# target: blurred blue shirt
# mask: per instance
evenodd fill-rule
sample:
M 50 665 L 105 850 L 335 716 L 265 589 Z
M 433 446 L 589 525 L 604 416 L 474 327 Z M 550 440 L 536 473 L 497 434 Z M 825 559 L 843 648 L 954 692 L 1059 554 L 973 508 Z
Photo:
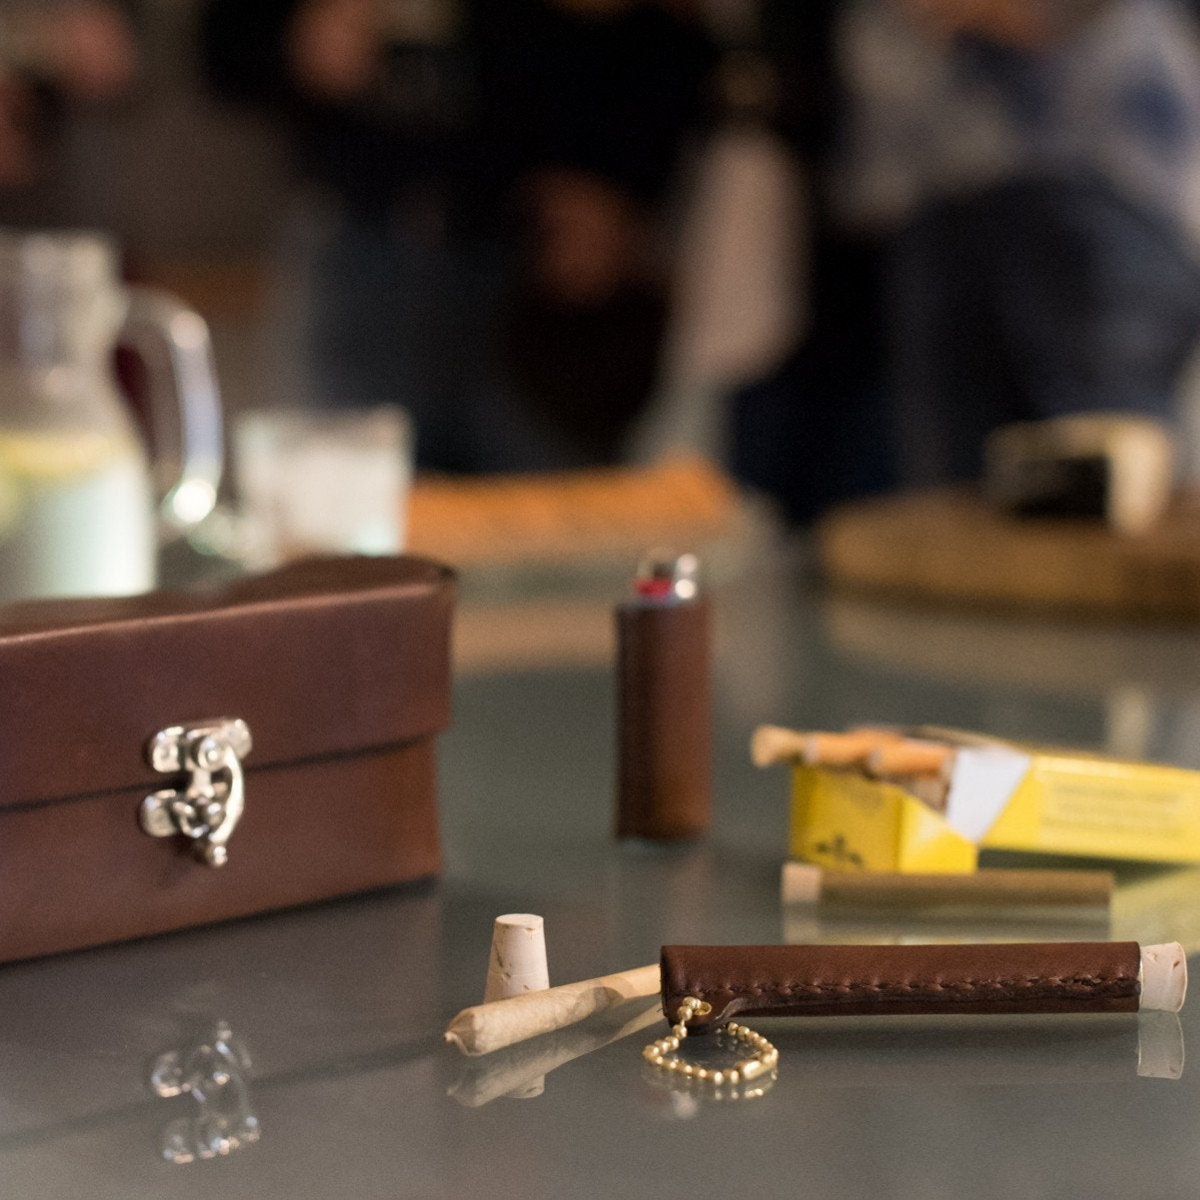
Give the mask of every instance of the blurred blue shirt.
M 840 151 L 838 199 L 853 223 L 889 227 L 902 224 L 931 200 L 970 194 L 1012 178 L 1103 179 L 1128 200 L 1184 227 L 1193 246 L 1200 247 L 1200 38 L 1178 0 L 1113 0 L 1067 39 L 1041 52 L 1030 52 L 964 34 L 941 42 L 916 25 L 893 0 L 856 0 L 839 29 L 839 50 L 851 93 L 851 109 Z

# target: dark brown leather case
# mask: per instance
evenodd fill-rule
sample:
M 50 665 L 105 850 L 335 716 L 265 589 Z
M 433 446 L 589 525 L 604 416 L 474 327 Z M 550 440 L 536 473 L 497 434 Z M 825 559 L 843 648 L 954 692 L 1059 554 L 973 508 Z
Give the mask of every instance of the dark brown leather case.
M 448 725 L 450 697 L 449 639 L 454 586 L 450 570 L 414 558 L 313 559 L 211 590 L 155 593 L 132 598 L 31 603 L 0 608 L 0 912 L 0 961 L 33 957 L 281 908 L 429 876 L 440 868 L 434 735 Z M 151 793 L 183 794 L 195 772 L 162 773 L 150 765 L 149 747 L 158 732 L 218 718 L 244 720 L 253 743 L 243 762 L 244 810 L 228 841 L 225 866 L 208 866 L 197 842 L 182 834 L 151 836 L 144 827 L 142 808 Z

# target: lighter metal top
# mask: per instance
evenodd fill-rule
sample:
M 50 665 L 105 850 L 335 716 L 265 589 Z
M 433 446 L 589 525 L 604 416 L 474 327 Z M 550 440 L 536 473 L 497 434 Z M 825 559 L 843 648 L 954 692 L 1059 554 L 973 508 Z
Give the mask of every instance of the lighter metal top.
M 669 604 L 694 601 L 699 595 L 699 560 L 693 552 L 677 556 L 664 551 L 652 551 L 639 562 L 635 582 L 635 591 L 641 601 L 653 604 Z

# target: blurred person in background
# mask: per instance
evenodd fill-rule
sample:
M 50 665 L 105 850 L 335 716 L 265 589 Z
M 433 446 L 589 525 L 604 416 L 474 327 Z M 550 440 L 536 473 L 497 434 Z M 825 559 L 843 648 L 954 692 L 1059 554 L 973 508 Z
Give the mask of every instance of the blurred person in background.
M 1182 0 L 818 0 L 800 7 L 780 1 L 767 9 L 769 40 L 784 90 L 786 126 L 812 177 L 812 318 L 807 340 L 781 373 L 740 395 L 734 410 L 738 474 L 781 497 L 793 520 L 810 520 L 839 499 L 886 488 L 896 477 L 915 485 L 979 476 L 986 433 L 1005 422 L 1101 409 L 1174 417 L 1179 376 L 1200 335 L 1197 241 L 1200 229 L 1200 64 L 1195 30 Z
M 419 466 L 450 471 L 535 470 L 613 461 L 625 431 L 653 389 L 664 306 L 654 264 L 657 223 L 689 132 L 697 123 L 712 51 L 696 20 L 680 4 L 647 0 L 234 0 L 209 0 L 203 18 L 204 53 L 210 80 L 227 97 L 268 105 L 286 122 L 309 193 L 283 257 L 292 311 L 286 348 L 302 368 L 289 383 L 296 401 L 323 406 L 401 403 L 414 418 Z
M 856 0 L 762 0 L 760 45 L 775 77 L 775 124 L 805 172 L 804 204 L 808 246 L 806 279 L 807 327 L 798 345 L 777 370 L 733 395 L 731 408 L 730 465 L 735 477 L 772 498 L 788 521 L 806 525 L 840 500 L 889 489 L 896 481 L 895 448 L 886 396 L 886 340 L 883 307 L 886 247 L 880 231 L 848 221 L 833 181 L 838 178 L 842 136 L 850 105 L 849 83 L 841 63 L 841 28 Z
M 60 142 L 64 124 L 76 110 L 117 98 L 131 89 L 138 70 L 138 52 L 130 6 L 98 0 L 0 0 L 0 225 L 43 228 L 75 223 L 79 207 L 59 171 Z
M 1098 410 L 1137 413 L 1175 422 L 1181 375 L 1200 338 L 1200 47 L 1192 20 L 1179 0 L 863 0 L 844 25 L 851 104 L 844 151 L 846 209 L 862 223 L 892 232 L 887 306 L 904 478 L 915 485 L 980 477 L 985 436 L 1004 423 Z

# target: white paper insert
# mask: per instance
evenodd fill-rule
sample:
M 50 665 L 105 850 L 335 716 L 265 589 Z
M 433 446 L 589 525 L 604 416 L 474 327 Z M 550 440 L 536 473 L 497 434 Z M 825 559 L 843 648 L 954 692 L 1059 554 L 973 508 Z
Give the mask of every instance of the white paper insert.
M 1003 747 L 963 747 L 957 751 L 952 772 L 945 817 L 949 826 L 973 844 L 978 844 L 995 823 L 1031 767 L 1030 756 Z

